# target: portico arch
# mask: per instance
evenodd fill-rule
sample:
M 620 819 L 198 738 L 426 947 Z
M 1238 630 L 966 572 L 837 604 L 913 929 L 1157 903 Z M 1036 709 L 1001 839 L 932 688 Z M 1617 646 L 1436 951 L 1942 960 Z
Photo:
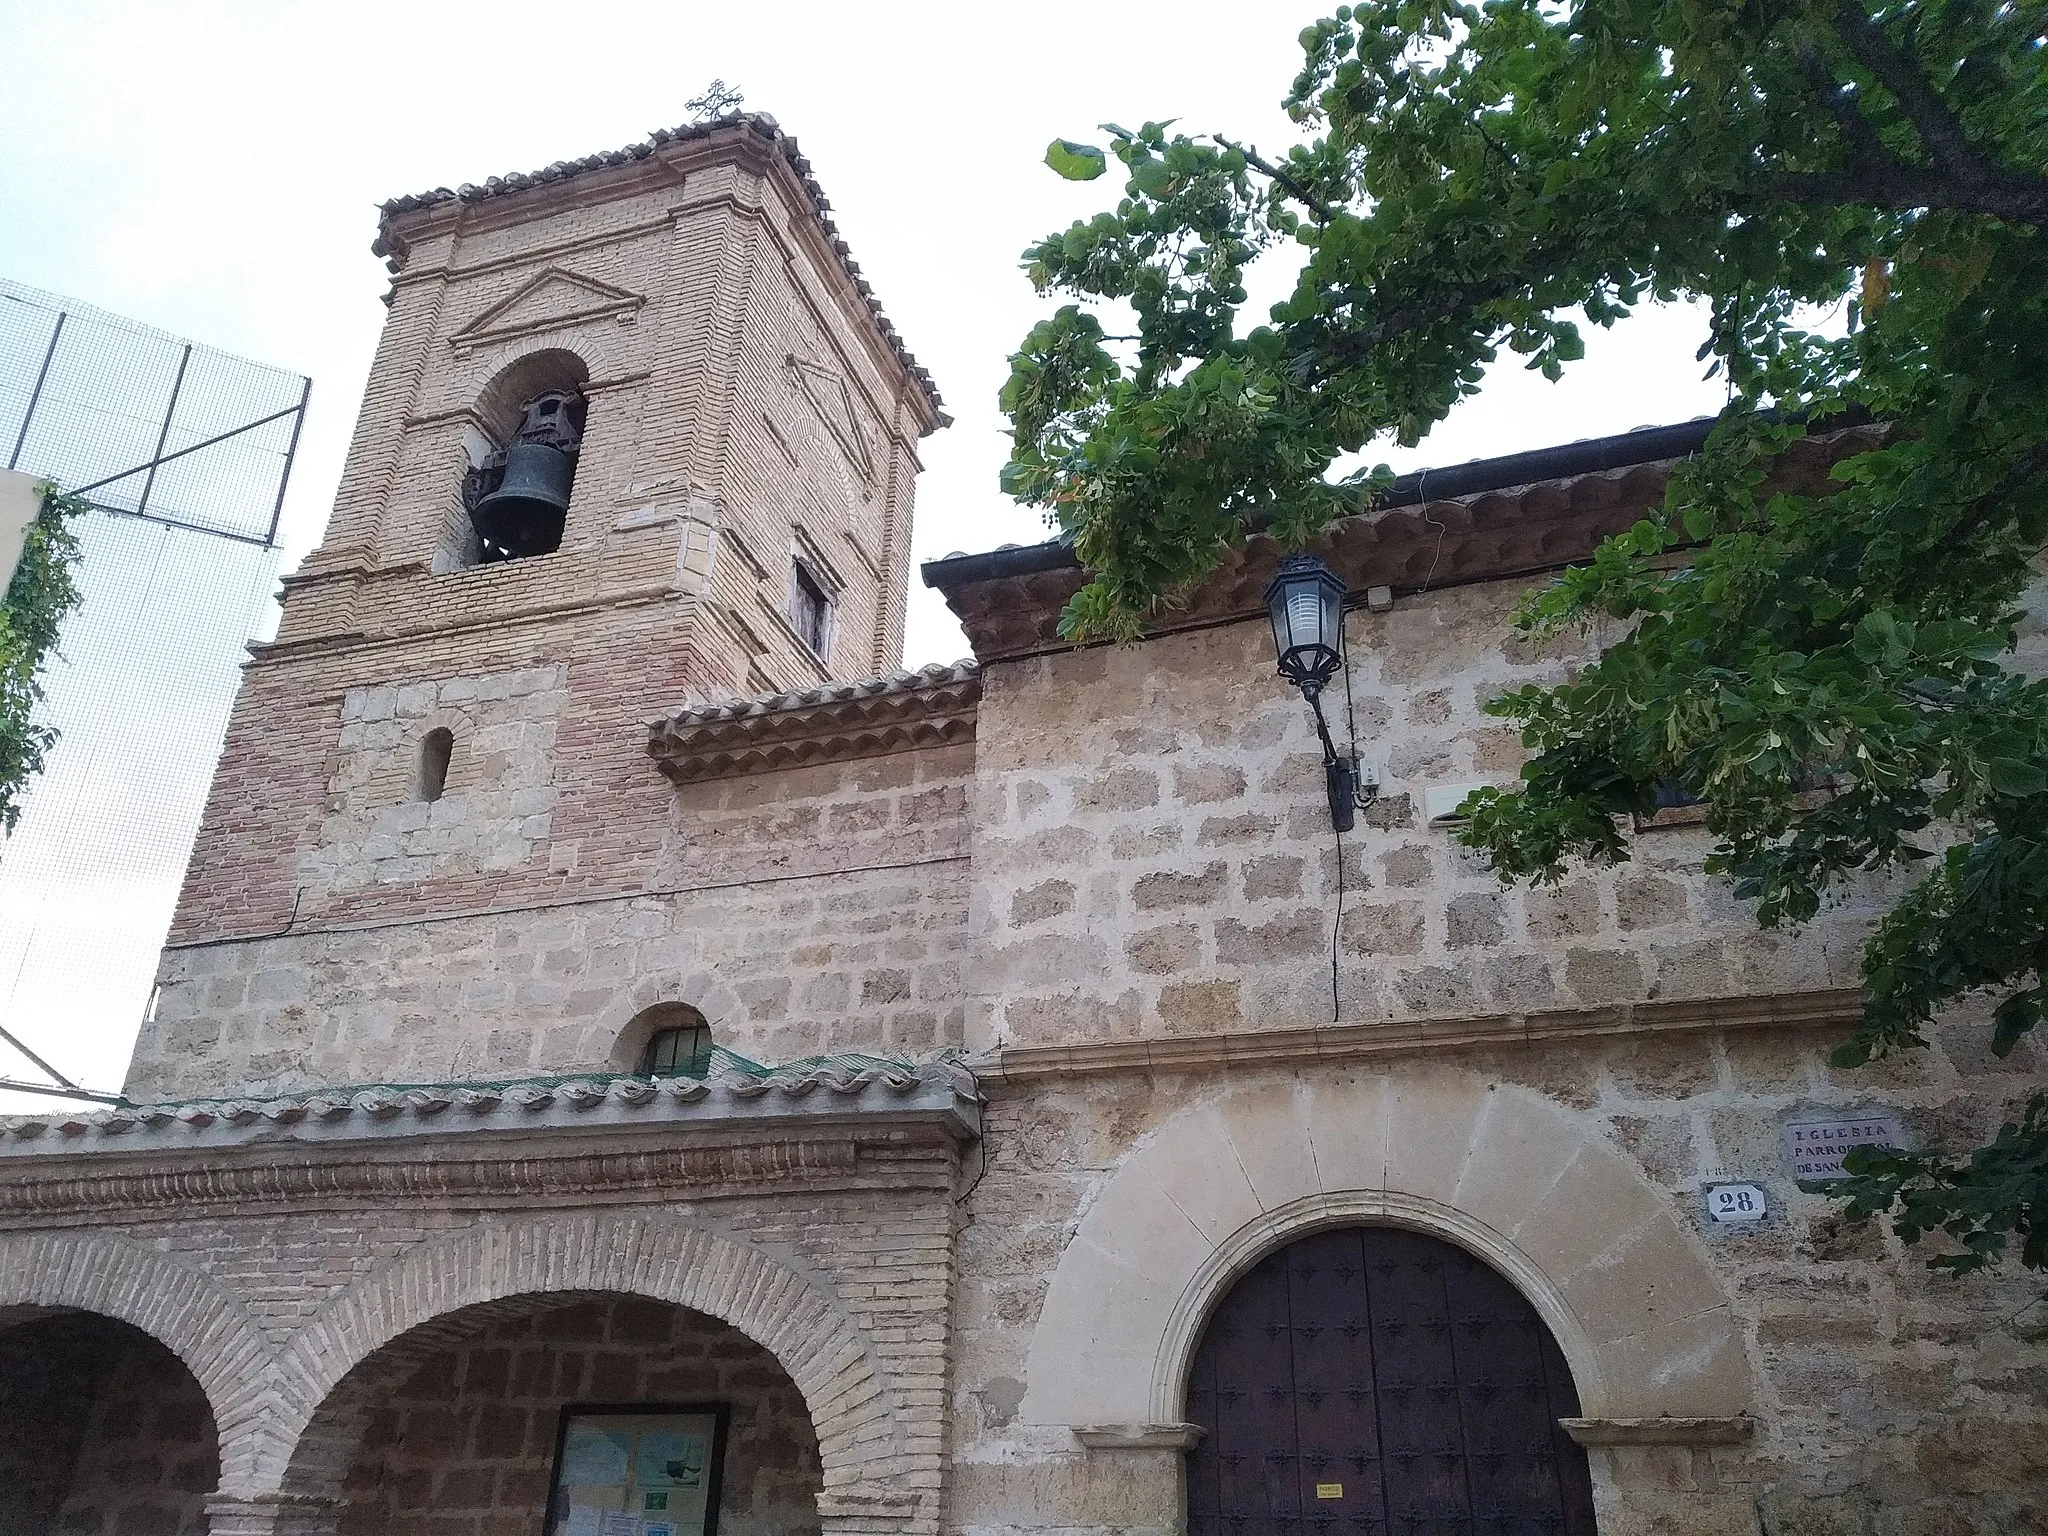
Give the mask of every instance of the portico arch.
M 804 1398 L 817 1436 L 827 1511 L 843 1503 L 894 1510 L 906 1500 L 889 1485 L 904 1469 L 906 1432 L 896 1396 L 884 1381 L 868 1337 L 825 1279 L 789 1255 L 770 1255 L 758 1246 L 705 1225 L 631 1214 L 595 1213 L 491 1222 L 424 1244 L 337 1296 L 295 1337 L 279 1364 L 280 1414 L 290 1449 L 262 1471 L 260 1490 L 290 1499 L 336 1499 L 370 1405 L 350 1373 L 379 1351 L 423 1356 L 445 1343 L 451 1317 L 512 1313 L 534 1296 L 621 1295 L 674 1303 L 728 1323 L 771 1353 Z
M 1462 1246 L 1507 1276 L 1533 1304 L 1566 1355 L 1588 1418 L 1727 1417 L 1747 1411 L 1752 1397 L 1748 1366 L 1728 1301 L 1692 1237 L 1679 1226 L 1665 1198 L 1624 1157 L 1535 1094 L 1461 1070 L 1353 1072 L 1244 1085 L 1176 1114 L 1142 1141 L 1111 1174 L 1085 1213 L 1055 1272 L 1029 1353 L 1023 1420 L 1077 1428 L 1171 1426 L 1183 1417 L 1188 1367 L 1205 1319 L 1227 1289 L 1265 1254 L 1298 1234 L 1329 1226 L 1381 1221 L 1425 1232 Z
M 102 1233 L 67 1230 L 0 1234 L 0 1328 L 67 1310 L 95 1313 L 131 1325 L 169 1349 L 197 1381 L 211 1409 L 220 1444 L 222 1486 L 249 1474 L 268 1430 L 264 1386 L 269 1349 L 257 1325 L 240 1303 L 204 1274 L 128 1240 Z

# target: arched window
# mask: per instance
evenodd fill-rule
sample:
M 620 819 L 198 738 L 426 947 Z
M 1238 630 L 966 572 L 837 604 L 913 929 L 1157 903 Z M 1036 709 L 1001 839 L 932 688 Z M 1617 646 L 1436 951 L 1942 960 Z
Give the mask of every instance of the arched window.
M 437 801 L 444 793 L 452 754 L 453 736 L 449 729 L 442 727 L 429 731 L 421 743 L 415 786 L 415 800 L 427 802 Z
M 628 1038 L 641 1038 L 633 1071 L 641 1075 L 664 1077 L 703 1077 L 710 1068 L 713 1046 L 710 1027 L 696 1009 L 681 1003 L 664 1003 L 645 1010 L 628 1027 Z

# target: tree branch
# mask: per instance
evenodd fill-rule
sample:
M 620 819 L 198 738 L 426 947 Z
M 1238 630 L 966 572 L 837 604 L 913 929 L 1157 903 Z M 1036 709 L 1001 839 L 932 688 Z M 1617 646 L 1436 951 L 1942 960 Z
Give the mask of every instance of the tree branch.
M 1315 213 L 1320 222 L 1328 224 L 1333 214 L 1325 201 L 1289 174 L 1262 157 L 1253 149 L 1239 145 L 1219 135 L 1215 141 L 1225 148 L 1241 155 L 1250 166 L 1264 174 Z
M 1817 206 L 1862 206 L 1901 212 L 1937 209 L 1990 216 L 2012 223 L 2038 226 L 2048 223 L 2048 180 L 2000 173 L 1972 185 L 1937 171 L 1889 160 L 1847 171 L 1778 174 L 1766 183 L 1769 195 L 1793 204 Z
M 2048 468 L 2048 442 L 2041 442 L 2021 456 L 1993 488 L 1973 499 L 1972 510 L 1952 527 L 1946 537 L 1952 542 L 1972 537 L 1983 528 L 1996 522 L 2013 499 L 2032 481 Z
M 1970 141 L 1961 124 L 1928 81 L 1916 61 L 1894 45 L 1879 26 L 1872 22 L 1861 0 L 1841 0 L 1834 17 L 1834 28 L 1853 57 L 1876 77 L 1895 98 L 1915 128 L 1935 165 L 1952 175 L 1967 176 L 1992 169 Z
M 1796 62 L 1814 94 L 1834 119 L 1858 154 L 1870 161 L 1895 162 L 1896 158 L 1884 145 L 1858 104 L 1853 87 L 1837 80 L 1811 44 L 1802 39 L 1795 47 Z

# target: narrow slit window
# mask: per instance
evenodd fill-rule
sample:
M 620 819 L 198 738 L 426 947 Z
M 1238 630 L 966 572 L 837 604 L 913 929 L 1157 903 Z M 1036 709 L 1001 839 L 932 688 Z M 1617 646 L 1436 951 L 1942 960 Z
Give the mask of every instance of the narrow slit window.
M 802 562 L 798 560 L 793 567 L 789 617 L 793 626 L 808 648 L 821 659 L 825 652 L 830 601 L 824 587 Z
M 438 801 L 444 793 L 452 754 L 453 740 L 452 732 L 446 728 L 436 728 L 428 733 L 421 743 L 415 799 L 426 802 Z

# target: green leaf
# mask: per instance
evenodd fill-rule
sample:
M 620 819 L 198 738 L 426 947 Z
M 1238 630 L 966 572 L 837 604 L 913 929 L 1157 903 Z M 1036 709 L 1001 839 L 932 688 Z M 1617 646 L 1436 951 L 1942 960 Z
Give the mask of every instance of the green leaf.
M 1045 164 L 1064 178 L 1075 181 L 1093 180 L 1104 174 L 1107 164 L 1105 152 L 1094 146 L 1056 138 L 1048 145 L 1044 158 Z
M 2017 797 L 2033 796 L 2048 791 L 2048 775 L 2037 763 L 2008 758 L 1992 760 L 1987 766 L 1987 776 L 1992 788 L 1999 794 Z

